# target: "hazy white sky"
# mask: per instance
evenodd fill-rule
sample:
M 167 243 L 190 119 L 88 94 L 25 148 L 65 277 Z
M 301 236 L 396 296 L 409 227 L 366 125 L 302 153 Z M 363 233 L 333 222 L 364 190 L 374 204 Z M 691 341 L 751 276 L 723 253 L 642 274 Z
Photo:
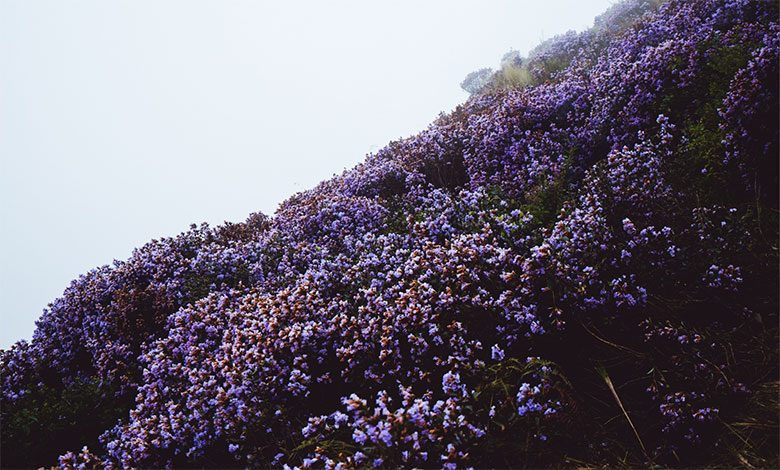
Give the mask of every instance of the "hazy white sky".
M 153 238 L 175 235 L 200 222 L 243 221 L 250 212 L 261 211 L 271 215 L 282 200 L 354 165 L 392 140 L 411 135 L 468 98 L 458 85 L 467 73 L 482 67 L 496 67 L 503 54 L 512 48 L 524 54 L 542 40 L 571 29 L 583 30 L 614 0 L 415 1 L 122 1 L 0 0 L 0 349 L 19 339 L 29 339 L 43 308 L 61 294 L 73 278 L 95 267 L 129 257 L 132 250 Z

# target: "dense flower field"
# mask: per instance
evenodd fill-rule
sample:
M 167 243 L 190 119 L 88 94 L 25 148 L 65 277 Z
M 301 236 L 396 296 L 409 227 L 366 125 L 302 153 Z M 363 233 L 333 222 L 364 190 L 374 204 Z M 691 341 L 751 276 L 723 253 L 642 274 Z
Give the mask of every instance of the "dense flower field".
M 529 61 L 536 82 L 524 88 L 479 94 L 414 137 L 392 143 L 355 168 L 285 201 L 272 218 L 255 213 L 245 223 L 195 227 L 177 237 L 151 241 L 125 261 L 98 268 L 76 279 L 39 319 L 33 339 L 2 352 L 2 466 L 122 467 L 421 467 L 426 468 L 583 466 L 776 466 L 778 462 L 778 56 L 780 33 L 777 2 L 757 0 L 671 0 L 656 8 L 640 0 L 628 0 L 609 9 L 588 32 L 561 36 Z

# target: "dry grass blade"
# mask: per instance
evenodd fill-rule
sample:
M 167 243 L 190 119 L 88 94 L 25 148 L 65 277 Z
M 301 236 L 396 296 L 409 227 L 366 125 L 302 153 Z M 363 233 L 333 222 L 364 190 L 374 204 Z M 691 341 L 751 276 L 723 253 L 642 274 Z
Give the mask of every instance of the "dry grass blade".
M 645 457 L 652 463 L 652 461 L 640 436 L 629 415 L 625 409 L 610 378 L 603 365 L 599 364 L 595 367 L 599 374 L 605 381 L 621 410 L 631 427 L 635 435 Z

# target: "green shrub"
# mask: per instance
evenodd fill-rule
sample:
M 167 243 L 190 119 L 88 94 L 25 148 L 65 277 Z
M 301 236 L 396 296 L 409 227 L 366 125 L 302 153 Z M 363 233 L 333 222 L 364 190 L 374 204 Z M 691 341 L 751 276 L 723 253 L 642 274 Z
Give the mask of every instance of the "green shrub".
M 30 384 L 22 398 L 2 410 L 2 468 L 37 468 L 57 461 L 58 456 L 69 450 L 80 449 L 85 446 L 98 447 L 98 435 L 115 424 L 117 420 L 127 415 L 132 403 L 131 399 L 120 400 L 115 397 L 115 391 L 94 377 L 76 379 L 75 383 L 61 389 L 42 383 Z

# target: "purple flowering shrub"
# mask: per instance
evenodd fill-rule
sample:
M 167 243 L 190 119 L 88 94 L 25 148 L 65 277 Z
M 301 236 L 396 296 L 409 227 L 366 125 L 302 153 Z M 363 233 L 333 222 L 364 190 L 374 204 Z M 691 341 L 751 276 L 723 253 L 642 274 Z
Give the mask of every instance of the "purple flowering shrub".
M 778 42 L 780 42 L 780 30 L 777 25 L 773 25 L 758 42 L 760 46 L 753 50 L 747 66 L 739 70 L 732 81 L 728 94 L 719 112 L 723 120 L 721 127 L 727 134 L 723 142 L 726 148 L 726 163 L 734 163 L 739 170 L 745 184 L 770 204 L 777 206 L 776 196 L 778 191 L 778 134 L 780 128 L 774 100 L 778 93 L 778 82 L 773 78 L 778 76 Z
M 558 37 L 521 64 L 537 71 L 535 85 L 477 95 L 415 136 L 391 143 L 357 167 L 285 201 L 271 219 L 256 213 L 243 223 L 199 228 L 137 248 L 128 260 L 93 270 L 75 281 L 41 316 L 33 340 L 0 352 L 4 466 L 54 465 L 90 468 L 179 467 L 278 467 L 323 468 L 408 467 L 687 466 L 746 465 L 770 467 L 777 464 L 777 193 L 778 6 L 772 1 L 711 0 L 648 2 L 636 0 L 615 5 L 587 32 Z
M 572 423 L 573 410 L 564 404 L 572 399 L 571 386 L 550 362 L 530 357 L 524 360 L 505 359 L 499 346 L 491 347 L 491 366 L 478 362 L 457 372 L 447 372 L 442 376 L 441 383 L 415 393 L 414 387 L 400 385 L 394 393 L 382 390 L 371 403 L 355 394 L 342 399 L 343 409 L 328 415 L 310 418 L 302 433 L 306 439 L 294 452 L 308 452 L 302 460 L 303 468 L 315 465 L 335 466 L 341 458 L 346 468 L 359 468 L 367 465 L 397 467 L 412 466 L 453 468 L 474 461 L 508 465 L 511 458 L 523 457 L 525 467 L 544 460 L 545 455 L 554 454 L 557 428 Z

